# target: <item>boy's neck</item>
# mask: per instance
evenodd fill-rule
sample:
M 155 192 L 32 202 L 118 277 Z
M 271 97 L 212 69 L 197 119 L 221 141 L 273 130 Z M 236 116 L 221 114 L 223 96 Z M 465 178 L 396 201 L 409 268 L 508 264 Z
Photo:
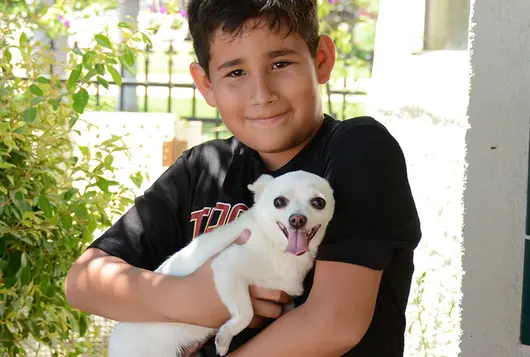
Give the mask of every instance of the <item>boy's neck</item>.
M 284 151 L 276 153 L 270 153 L 258 152 L 267 169 L 267 170 L 274 171 L 279 169 L 284 166 L 294 158 L 312 139 L 320 129 L 322 125 L 323 119 L 316 127 L 312 134 L 307 137 L 304 141 L 297 145 Z

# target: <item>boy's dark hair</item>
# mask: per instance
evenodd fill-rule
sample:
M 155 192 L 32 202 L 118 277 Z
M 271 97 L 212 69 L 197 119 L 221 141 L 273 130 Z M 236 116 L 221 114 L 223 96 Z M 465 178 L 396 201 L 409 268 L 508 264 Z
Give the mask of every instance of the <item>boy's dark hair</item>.
M 316 0 L 190 0 L 187 8 L 189 27 L 193 42 L 194 50 L 199 63 L 209 76 L 210 43 L 213 34 L 219 27 L 225 33 L 237 36 L 243 25 L 248 19 L 259 18 L 266 19 L 270 29 L 280 31 L 280 24 L 287 26 L 288 31 L 287 35 L 295 33 L 299 34 L 306 42 L 312 55 L 315 56 L 319 38 L 319 21 Z

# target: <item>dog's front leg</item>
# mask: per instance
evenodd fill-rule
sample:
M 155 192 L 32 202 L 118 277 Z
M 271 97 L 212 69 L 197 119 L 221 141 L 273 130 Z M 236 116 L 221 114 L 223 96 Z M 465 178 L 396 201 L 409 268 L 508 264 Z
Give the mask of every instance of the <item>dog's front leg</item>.
M 222 301 L 228 308 L 231 318 L 221 326 L 216 335 L 215 342 L 218 355 L 224 356 L 228 351 L 231 342 L 234 336 L 238 334 L 249 325 L 253 317 L 253 309 L 249 292 L 248 283 L 242 279 L 238 280 L 222 269 L 214 269 L 214 278 L 217 290 Z

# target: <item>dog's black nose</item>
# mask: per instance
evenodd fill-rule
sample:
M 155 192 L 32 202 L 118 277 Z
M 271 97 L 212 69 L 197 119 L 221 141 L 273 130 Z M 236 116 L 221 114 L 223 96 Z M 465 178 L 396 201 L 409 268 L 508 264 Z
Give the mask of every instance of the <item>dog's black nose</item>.
M 289 222 L 292 227 L 296 229 L 297 229 L 301 228 L 305 226 L 307 222 L 307 218 L 303 215 L 299 214 L 294 214 L 289 217 Z

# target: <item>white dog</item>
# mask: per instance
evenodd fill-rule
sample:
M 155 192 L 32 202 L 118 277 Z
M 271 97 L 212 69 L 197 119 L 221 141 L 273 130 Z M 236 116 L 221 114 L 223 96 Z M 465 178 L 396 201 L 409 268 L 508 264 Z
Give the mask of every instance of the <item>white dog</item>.
M 190 244 L 167 259 L 156 271 L 175 276 L 186 276 L 200 267 L 210 258 L 220 252 L 212 261 L 214 283 L 221 300 L 229 310 L 231 318 L 218 329 L 179 323 L 118 323 L 111 335 L 109 343 L 109 357 L 171 357 L 180 356 L 185 348 L 204 342 L 214 335 L 217 353 L 223 356 L 227 353 L 233 337 L 247 327 L 253 317 L 253 309 L 249 292 L 249 285 L 282 290 L 292 296 L 300 296 L 303 292 L 303 282 L 306 275 L 313 266 L 318 246 L 324 237 L 327 226 L 333 215 L 335 202 L 332 189 L 326 180 L 316 175 L 303 171 L 295 171 L 275 178 L 265 174 L 248 187 L 254 193 L 255 205 L 232 222 L 195 238 Z M 230 245 L 245 230 L 251 230 L 250 239 L 243 245 Z

